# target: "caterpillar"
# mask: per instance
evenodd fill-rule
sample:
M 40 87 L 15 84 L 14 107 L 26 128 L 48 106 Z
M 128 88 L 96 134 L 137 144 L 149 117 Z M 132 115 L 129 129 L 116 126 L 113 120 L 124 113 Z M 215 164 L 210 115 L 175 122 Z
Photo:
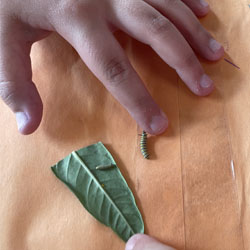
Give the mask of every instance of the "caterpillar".
M 115 167 L 115 165 L 111 164 L 107 165 L 100 165 L 96 166 L 96 169 L 99 170 L 105 170 Z
M 147 148 L 147 134 L 144 130 L 141 135 L 140 145 L 140 149 L 142 154 L 145 159 L 149 159 L 149 156 Z

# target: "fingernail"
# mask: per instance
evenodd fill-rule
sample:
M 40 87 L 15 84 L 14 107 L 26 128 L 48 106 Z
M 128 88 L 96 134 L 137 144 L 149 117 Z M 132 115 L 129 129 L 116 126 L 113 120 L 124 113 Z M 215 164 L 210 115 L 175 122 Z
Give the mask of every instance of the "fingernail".
M 153 116 L 151 122 L 150 127 L 154 133 L 160 133 L 164 132 L 168 125 L 168 120 L 165 114 L 161 111 L 161 115 L 155 116 Z
M 200 5 L 201 3 L 202 7 L 208 7 L 209 5 L 206 1 L 202 0 L 200 0 Z
M 209 46 L 211 50 L 215 53 L 219 51 L 221 48 L 222 47 L 221 44 L 216 41 L 217 40 L 211 39 L 209 43 Z
M 208 75 L 204 74 L 203 75 L 201 78 L 200 85 L 202 88 L 210 88 L 213 84 L 213 82 Z
M 16 119 L 18 128 L 18 130 L 22 130 L 22 129 L 26 124 L 28 120 L 28 118 L 26 114 L 24 113 L 26 112 L 16 112 L 15 115 L 16 115 Z

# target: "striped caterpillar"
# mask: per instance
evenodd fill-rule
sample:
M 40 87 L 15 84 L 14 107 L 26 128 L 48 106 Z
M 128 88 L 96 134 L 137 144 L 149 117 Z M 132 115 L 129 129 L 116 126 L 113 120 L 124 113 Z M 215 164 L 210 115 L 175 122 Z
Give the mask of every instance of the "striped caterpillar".
M 140 145 L 140 149 L 142 154 L 145 159 L 149 159 L 149 156 L 147 148 L 147 133 L 144 131 L 143 131 L 141 136 Z

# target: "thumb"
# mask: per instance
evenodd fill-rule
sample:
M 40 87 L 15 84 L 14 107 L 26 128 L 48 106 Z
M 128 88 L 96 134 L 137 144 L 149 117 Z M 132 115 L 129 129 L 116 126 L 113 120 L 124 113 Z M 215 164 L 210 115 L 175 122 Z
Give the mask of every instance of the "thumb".
M 0 81 L 0 96 L 3 100 L 11 109 L 14 112 L 19 132 L 23 134 L 29 134 L 35 131 L 39 125 L 41 120 L 42 114 L 42 103 L 39 95 L 34 84 L 30 81 L 23 81 Z
M 126 246 L 125 250 L 175 250 L 174 248 L 170 247 L 159 242 L 153 238 L 143 234 L 137 234 L 133 236 L 132 236 L 127 243 Z
M 31 42 L 27 42 L 23 38 L 20 30 L 16 30 L 6 25 L 0 25 L 0 96 L 4 102 L 8 105 L 15 115 L 19 131 L 23 134 L 29 134 L 35 131 L 39 125 L 42 117 L 42 102 L 35 86 L 32 81 L 31 61 L 29 56 L 31 47 Z

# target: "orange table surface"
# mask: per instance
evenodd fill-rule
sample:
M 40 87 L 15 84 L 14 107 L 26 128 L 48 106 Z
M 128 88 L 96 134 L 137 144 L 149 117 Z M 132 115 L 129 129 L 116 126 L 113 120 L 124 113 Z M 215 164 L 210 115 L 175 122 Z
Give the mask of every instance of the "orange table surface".
M 145 223 L 145 232 L 179 249 L 202 250 L 237 250 L 250 249 L 250 79 L 250 9 L 248 0 L 209 0 L 212 12 L 200 21 L 226 49 L 225 57 L 240 66 L 239 70 L 223 60 L 216 63 L 210 63 L 201 59 L 205 70 L 215 82 L 216 88 L 212 95 L 204 98 L 196 97 L 187 89 L 174 70 L 170 68 L 148 47 L 119 32 L 116 35 L 130 60 L 156 101 L 169 117 L 170 123 L 169 130 L 160 136 L 149 136 L 148 143 L 151 160 L 144 160 L 140 153 L 139 144 L 141 130 L 129 115 L 87 68 L 73 48 L 59 36 L 55 34 L 35 44 L 32 49 L 33 78 L 44 103 L 44 113 L 42 123 L 36 132 L 29 136 L 23 136 L 18 133 L 13 115 L 4 103 L 0 103 L 1 118 L 0 123 L 0 167 L 0 249 L 5 250 L 123 250 L 125 245 L 111 230 L 98 222 L 85 210 L 76 198 L 53 174 L 50 167 L 72 151 L 101 140 L 112 154 L 134 194 Z

